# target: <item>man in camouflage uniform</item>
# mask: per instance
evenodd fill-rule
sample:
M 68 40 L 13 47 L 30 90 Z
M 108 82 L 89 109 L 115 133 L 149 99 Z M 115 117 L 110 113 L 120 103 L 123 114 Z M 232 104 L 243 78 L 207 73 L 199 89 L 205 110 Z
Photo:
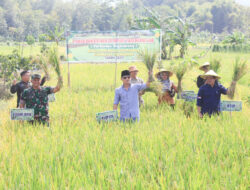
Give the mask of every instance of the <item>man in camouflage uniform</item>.
M 20 104 L 20 108 L 25 108 L 34 109 L 34 116 L 35 122 L 37 122 L 40 124 L 45 124 L 49 125 L 48 102 L 48 95 L 54 93 L 58 92 L 60 90 L 60 86 L 59 82 L 55 88 L 49 87 L 42 87 L 40 86 L 41 82 L 41 76 L 37 74 L 33 75 L 32 76 L 32 86 L 29 88 L 24 90 L 24 91 L 21 96 Z
M 144 83 L 143 79 L 142 79 L 138 77 L 137 76 L 137 75 L 139 71 L 136 67 L 137 66 L 132 66 L 130 67 L 129 68 L 130 76 L 130 80 L 131 84 L 142 84 Z M 144 105 L 144 101 L 142 97 L 142 96 L 145 92 L 144 91 L 140 91 L 139 94 L 139 106 L 143 106 Z

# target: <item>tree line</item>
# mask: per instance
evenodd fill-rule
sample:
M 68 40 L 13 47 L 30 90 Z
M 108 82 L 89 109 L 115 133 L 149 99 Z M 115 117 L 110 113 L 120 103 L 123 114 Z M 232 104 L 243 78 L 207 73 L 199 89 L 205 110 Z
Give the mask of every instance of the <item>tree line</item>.
M 32 36 L 37 40 L 42 39 L 42 35 L 46 34 L 53 30 L 58 26 L 64 30 L 98 31 L 119 30 L 127 30 L 131 28 L 131 22 L 137 18 L 146 16 L 145 7 L 156 11 L 162 19 L 171 16 L 177 16 L 183 19 L 188 19 L 196 23 L 196 31 L 206 31 L 216 33 L 239 31 L 246 33 L 248 32 L 250 12 L 250 8 L 239 5 L 232 0 L 144 0 L 108 0 L 104 1 L 92 0 L 10 0 L 0 0 L 0 41 L 12 40 L 19 41 L 26 41 L 28 36 Z

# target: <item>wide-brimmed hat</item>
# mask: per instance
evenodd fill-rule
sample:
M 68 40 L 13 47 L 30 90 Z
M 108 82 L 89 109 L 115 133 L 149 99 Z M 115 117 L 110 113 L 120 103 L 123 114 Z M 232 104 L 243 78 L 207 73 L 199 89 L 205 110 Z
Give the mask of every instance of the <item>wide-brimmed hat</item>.
M 135 67 L 137 66 L 130 66 L 129 68 L 129 72 L 135 72 L 138 71 L 136 72 L 140 71 Z
M 212 70 L 210 70 L 203 75 L 201 75 L 201 78 L 205 79 L 210 76 L 215 77 L 218 79 L 222 78 L 216 73 Z
M 198 68 L 201 70 L 205 67 L 211 66 L 210 65 L 210 63 L 208 62 L 206 62 Z
M 156 73 L 155 77 L 158 78 L 160 78 L 161 73 L 165 72 L 169 73 L 169 77 L 171 77 L 173 74 L 173 72 L 169 70 L 165 69 L 160 69 L 158 73 Z

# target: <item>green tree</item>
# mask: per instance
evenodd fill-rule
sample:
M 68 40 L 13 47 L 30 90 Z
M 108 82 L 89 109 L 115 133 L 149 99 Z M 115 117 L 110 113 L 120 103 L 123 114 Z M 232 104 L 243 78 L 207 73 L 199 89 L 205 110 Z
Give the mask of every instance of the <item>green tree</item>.
M 49 40 L 54 42 L 58 45 L 60 41 L 61 41 L 65 39 L 64 36 L 64 30 L 57 25 L 53 31 L 52 30 L 48 31 L 47 37 Z
M 96 30 L 96 26 L 94 23 L 94 19 L 95 13 L 99 5 L 95 3 L 90 1 L 84 0 L 85 1 L 80 1 L 75 5 L 76 7 L 74 11 L 73 10 L 72 20 L 72 24 L 71 29 L 75 31 L 87 31 Z
M 7 23 L 4 16 L 4 11 L 0 6 L 0 36 L 5 36 L 7 33 Z
M 173 17 L 172 23 L 171 24 L 167 31 L 167 33 L 168 33 L 172 34 L 171 41 L 174 42 L 174 45 L 180 45 L 180 58 L 184 58 L 184 56 L 186 53 L 189 45 L 194 45 L 195 43 L 191 41 L 191 33 L 195 26 L 194 23 L 191 22 L 187 20 L 184 20 L 178 17 Z
M 31 56 L 32 48 L 35 42 L 35 38 L 31 35 L 28 35 L 26 39 L 27 44 L 30 45 L 30 49 L 31 48 L 30 50 L 30 54 Z
M 94 23 L 100 31 L 108 31 L 112 30 L 113 26 L 113 18 L 114 12 L 112 7 L 108 6 L 108 4 L 107 3 L 103 3 L 101 7 L 95 12 L 95 16 Z
M 239 32 L 234 32 L 234 33 L 228 36 L 227 36 L 223 42 L 223 43 L 233 45 L 242 45 L 245 41 L 245 35 L 243 33 Z

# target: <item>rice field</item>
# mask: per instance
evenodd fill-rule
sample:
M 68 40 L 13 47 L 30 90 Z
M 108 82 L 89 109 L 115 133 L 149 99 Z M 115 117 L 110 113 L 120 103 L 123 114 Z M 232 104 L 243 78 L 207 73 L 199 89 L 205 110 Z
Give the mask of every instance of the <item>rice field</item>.
M 111 110 L 113 104 L 114 94 L 115 64 L 75 64 L 70 66 L 71 76 L 71 88 L 67 88 L 67 66 L 63 65 L 64 88 L 56 96 L 56 102 L 50 103 L 51 127 L 33 126 L 23 123 L 10 121 L 9 111 L 16 106 L 16 97 L 7 102 L 0 101 L 0 189 L 129 189 L 223 189 L 227 190 L 234 189 L 249 189 L 250 185 L 249 172 L 249 146 L 250 106 L 247 102 L 250 92 L 250 77 L 249 73 L 238 82 L 236 89 L 235 100 L 243 100 L 243 112 L 225 113 L 218 117 L 199 119 L 195 109 L 190 118 L 185 117 L 182 108 L 182 100 L 176 100 L 176 107 L 174 111 L 166 105 L 158 106 L 156 96 L 152 93 L 146 93 L 143 97 L 146 105 L 141 108 L 141 118 L 139 123 L 127 124 L 117 122 L 105 124 L 100 124 L 95 121 L 95 113 Z M 214 57 L 220 57 L 222 61 L 222 66 L 219 73 L 222 77 L 221 82 L 226 88 L 230 85 L 235 57 L 239 56 L 247 60 L 249 65 L 250 56 L 246 54 L 210 53 L 198 62 L 202 63 Z M 197 67 L 187 72 L 183 81 L 183 89 L 198 91 L 194 81 L 200 72 Z M 141 63 L 135 63 L 140 70 L 139 77 L 147 80 L 147 68 Z M 121 85 L 120 76 L 120 71 L 127 68 L 132 64 L 122 63 L 118 65 L 117 87 Z M 52 80 L 45 84 L 51 86 L 56 85 L 56 77 L 54 73 Z M 177 84 L 177 80 L 175 76 L 171 79 Z M 226 95 L 222 97 L 223 101 L 227 99 Z M 190 52 L 195 54 L 196 49 Z

